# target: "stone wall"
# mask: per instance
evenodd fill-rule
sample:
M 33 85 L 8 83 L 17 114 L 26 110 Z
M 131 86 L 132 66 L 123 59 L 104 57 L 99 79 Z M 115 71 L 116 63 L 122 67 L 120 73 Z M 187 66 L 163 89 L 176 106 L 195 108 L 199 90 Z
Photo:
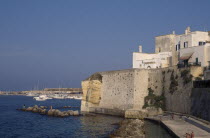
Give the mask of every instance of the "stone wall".
M 176 39 L 176 35 L 174 34 L 167 34 L 169 35 L 164 35 L 155 37 L 155 51 L 156 53 L 163 52 L 172 52 L 172 65 L 177 65 L 178 61 L 178 53 L 177 53 L 175 45 L 176 45 L 175 43 Z
M 185 68 L 179 69 L 175 66 L 173 67 L 158 69 L 150 70 L 149 75 L 149 80 L 148 88 L 151 88 L 154 92 L 155 95 L 159 95 L 164 94 L 165 100 L 166 110 L 169 111 L 184 113 L 190 113 L 190 107 L 191 101 L 190 96 L 192 91 L 191 91 L 193 86 L 192 84 L 192 80 L 199 76 L 203 73 L 203 67 L 193 66 L 189 68 Z
M 166 99 L 166 110 L 169 111 L 177 112 L 182 113 L 189 113 L 190 111 L 190 95 L 192 87 L 192 80 L 189 82 L 185 84 L 184 83 L 184 77 L 181 76 L 181 72 L 185 70 L 185 69 L 183 70 L 179 70 L 167 71 L 167 73 L 165 77 L 165 90 L 164 95 Z M 174 81 L 172 81 L 172 80 L 172 75 L 174 79 Z M 177 86 L 174 84 L 177 83 Z M 190 74 L 187 75 L 190 76 Z
M 173 34 L 168 34 L 170 35 L 164 35 L 155 37 L 155 51 L 156 53 L 163 52 L 168 52 L 172 51 L 172 47 L 174 47 L 175 43 L 175 36 L 177 35 Z
M 156 96 L 160 96 L 164 95 L 165 99 L 165 110 L 182 113 L 190 113 L 191 104 L 191 100 L 192 80 L 203 72 L 203 68 L 199 67 L 195 67 L 179 69 L 175 66 L 174 67 L 159 69 L 152 69 L 148 70 L 144 69 L 134 69 L 114 71 L 102 72 L 98 72 L 102 77 L 101 81 L 88 79 L 82 82 L 83 94 L 82 105 L 81 110 L 84 111 L 103 113 L 111 114 L 109 113 L 115 111 L 119 114 L 126 112 L 128 116 L 129 115 L 138 113 L 144 113 L 148 111 L 143 108 L 145 104 L 145 97 L 149 95 L 148 89 L 152 90 Z
M 101 90 L 102 82 L 100 80 L 92 79 L 94 80 L 89 79 L 87 80 L 82 81 L 82 85 L 83 93 L 81 110 L 84 111 L 89 112 L 89 108 L 92 107 L 98 107 L 101 99 Z
M 148 74 L 149 70 L 135 69 L 131 69 L 127 70 L 112 71 L 104 72 L 99 72 L 99 73 L 102 77 L 102 81 L 100 82 L 96 82 L 96 80 L 86 80 L 82 81 L 83 95 L 82 103 L 81 107 L 81 111 L 85 111 L 103 113 L 109 113 L 114 110 L 119 112 L 123 111 L 124 112 L 129 109 L 137 109 L 141 110 L 143 105 L 144 105 L 144 97 L 149 94 L 148 93 L 147 88 L 148 90 Z M 92 101 L 97 101 L 97 103 L 96 103 Z M 91 96 L 94 95 L 96 96 Z
M 102 95 L 102 100 L 101 98 L 100 106 L 105 108 L 118 109 L 125 110 L 131 108 L 132 108 L 133 104 L 134 94 L 134 80 L 135 70 L 122 70 L 120 71 L 115 71 L 105 72 L 101 73 L 103 77 L 102 82 L 103 82 L 101 91 Z
M 210 70 L 207 70 L 206 72 L 205 70 L 204 79 L 209 80 L 210 80 Z
M 193 88 L 192 90 L 192 94 L 191 99 L 192 97 L 191 106 L 191 114 L 198 117 L 203 119 L 206 120 L 210 121 L 210 105 L 209 107 L 210 103 L 210 88 Z

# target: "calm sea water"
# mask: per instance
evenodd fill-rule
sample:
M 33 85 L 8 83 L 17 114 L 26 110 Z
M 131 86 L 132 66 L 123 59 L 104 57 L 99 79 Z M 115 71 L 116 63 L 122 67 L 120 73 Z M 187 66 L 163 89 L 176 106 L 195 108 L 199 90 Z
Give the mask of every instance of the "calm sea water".
M 145 126 L 146 138 L 172 138 L 174 137 L 170 135 L 160 124 L 151 122 L 152 121 L 145 121 Z
M 23 112 L 15 110 L 22 107 L 24 103 L 26 106 L 41 105 L 48 106 L 52 105 L 55 109 L 64 106 L 75 106 L 80 107 L 80 100 L 69 99 L 63 100 L 55 99 L 43 101 L 35 101 L 32 97 L 20 96 L 0 96 L 0 138 L 9 137 L 31 138 L 40 137 L 46 138 L 63 137 L 85 137 L 89 138 L 100 137 L 107 137 L 117 126 L 111 124 L 119 122 L 122 118 L 110 116 L 96 115 L 98 116 L 82 116 L 78 117 L 72 116 L 65 118 L 60 118 L 50 117 L 29 112 Z M 78 108 L 74 110 L 79 110 Z
M 82 101 L 71 99 L 61 99 L 63 100 L 55 99 L 43 101 L 35 101 L 32 97 L 22 96 L 0 96 L 0 138 L 5 138 L 9 137 L 16 138 L 16 137 L 21 138 L 41 138 L 39 137 L 48 138 L 63 138 L 61 137 L 70 138 L 83 138 L 108 137 L 111 132 L 115 130 L 117 126 L 112 124 L 120 122 L 122 118 L 111 116 L 100 115 L 92 116 L 80 116 L 78 117 L 72 116 L 65 118 L 58 118 L 41 115 L 36 113 L 17 111 L 16 108 L 21 108 L 24 103 L 27 107 L 29 106 L 40 105 L 48 106 L 52 105 L 54 109 L 65 106 L 75 106 L 80 107 Z M 171 138 L 171 136 L 159 125 L 151 122 L 145 121 L 146 138 Z M 81 110 L 76 108 L 73 110 Z

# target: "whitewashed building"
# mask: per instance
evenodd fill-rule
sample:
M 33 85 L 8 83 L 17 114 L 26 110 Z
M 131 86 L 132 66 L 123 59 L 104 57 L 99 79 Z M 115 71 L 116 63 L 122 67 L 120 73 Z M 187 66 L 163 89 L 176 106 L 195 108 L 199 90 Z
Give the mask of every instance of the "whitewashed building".
M 198 31 L 191 32 L 189 27 L 185 30 L 185 34 L 180 35 L 176 35 L 175 49 L 176 49 L 178 56 L 178 60 L 179 64 L 181 64 L 185 66 L 192 65 L 199 65 L 203 67 L 205 67 L 210 66 L 210 32 L 206 32 Z
M 171 66 L 171 56 L 172 56 L 171 52 L 167 52 L 153 53 L 142 53 L 142 46 L 139 46 L 139 52 L 133 52 L 133 68 L 152 69 L 150 68 L 162 68 Z
M 165 67 L 174 66 L 185 67 L 191 65 L 200 66 L 209 68 L 210 66 L 210 30 L 209 32 L 201 31 L 197 31 L 191 32 L 190 27 L 187 27 L 184 34 L 178 35 L 173 31 L 173 33 L 171 34 L 163 35 L 155 37 L 155 52 L 157 53 L 142 53 L 142 48 L 140 45 L 139 50 L 140 48 L 139 52 L 134 52 L 133 55 L 133 68 L 147 68 L 145 69 L 154 68 L 161 68 Z

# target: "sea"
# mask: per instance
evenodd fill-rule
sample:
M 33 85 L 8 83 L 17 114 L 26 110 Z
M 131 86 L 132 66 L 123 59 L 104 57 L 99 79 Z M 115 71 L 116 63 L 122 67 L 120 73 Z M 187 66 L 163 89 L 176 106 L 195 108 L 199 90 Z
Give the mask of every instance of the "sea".
M 78 108 L 64 109 L 60 110 L 80 110 L 81 100 L 69 99 L 51 99 L 44 101 L 37 101 L 32 98 L 34 97 L 22 96 L 0 95 L 0 138 L 103 138 L 108 137 L 112 132 L 118 128 L 116 124 L 120 122 L 124 118 L 114 116 L 100 115 L 99 114 L 92 116 L 72 116 L 64 118 L 49 117 L 45 115 L 41 115 L 37 113 L 27 112 L 20 111 L 15 109 L 21 108 L 25 103 L 26 107 L 37 105 L 40 106 L 51 106 L 56 109 L 60 109 L 61 107 L 68 106 L 76 107 Z M 171 137 L 164 129 L 157 125 L 147 121 L 145 126 L 146 132 L 146 137 L 153 138 L 161 137 L 165 138 L 170 138 Z

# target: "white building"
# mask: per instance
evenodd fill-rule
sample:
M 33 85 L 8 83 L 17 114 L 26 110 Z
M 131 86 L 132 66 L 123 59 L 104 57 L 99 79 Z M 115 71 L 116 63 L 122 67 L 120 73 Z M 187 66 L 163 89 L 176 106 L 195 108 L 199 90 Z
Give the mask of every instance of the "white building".
M 171 52 L 152 53 L 151 54 L 149 53 L 142 53 L 142 46 L 139 46 L 139 52 L 133 52 L 133 68 L 141 68 L 145 69 L 158 68 L 168 67 L 171 66 L 171 56 L 172 56 Z
M 203 67 L 205 67 L 210 66 L 210 34 L 209 32 L 205 32 L 199 31 L 191 32 L 189 27 L 185 30 L 185 34 L 180 35 L 176 35 L 175 49 L 176 49 L 178 56 L 178 60 L 179 64 L 181 64 L 185 66 L 190 65 L 199 65 Z
M 146 53 L 142 53 L 142 48 L 140 45 L 139 52 L 134 52 L 133 55 L 133 68 L 161 68 L 165 67 L 174 66 L 184 67 L 189 65 L 193 65 L 205 67 L 209 67 L 210 65 L 210 32 L 198 31 L 191 32 L 189 27 L 187 27 L 184 34 L 178 35 L 173 31 L 173 34 L 163 35 L 155 37 L 155 52 L 157 53 L 150 54 Z

